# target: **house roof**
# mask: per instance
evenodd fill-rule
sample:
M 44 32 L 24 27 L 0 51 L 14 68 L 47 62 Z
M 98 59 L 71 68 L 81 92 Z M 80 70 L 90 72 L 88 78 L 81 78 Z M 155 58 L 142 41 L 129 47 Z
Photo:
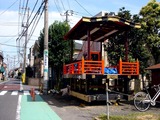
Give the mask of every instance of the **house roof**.
M 131 22 L 131 21 L 126 20 L 117 16 L 112 16 L 107 15 L 107 16 L 89 17 L 82 17 L 78 23 L 63 37 L 67 40 L 67 39 L 76 40 L 81 40 L 86 41 L 87 39 L 87 30 L 90 30 L 91 41 L 102 42 L 108 38 L 119 32 L 127 31 L 128 29 L 133 28 L 141 28 L 140 24 Z
M 147 70 L 160 69 L 160 63 L 155 65 L 154 65 L 147 68 L 146 67 Z
M 75 49 L 77 50 L 81 50 L 82 48 L 82 44 L 80 43 L 75 42 Z

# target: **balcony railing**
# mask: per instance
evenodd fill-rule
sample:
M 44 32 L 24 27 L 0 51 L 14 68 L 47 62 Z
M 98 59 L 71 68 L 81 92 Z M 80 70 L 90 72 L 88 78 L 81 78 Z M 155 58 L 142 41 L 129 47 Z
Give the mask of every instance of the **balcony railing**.
M 139 75 L 139 61 L 138 60 L 135 62 L 122 62 L 122 61 L 120 58 L 119 65 L 119 74 L 124 75 Z
M 103 59 L 102 61 L 100 61 L 84 60 L 84 58 L 82 58 L 82 61 L 76 62 L 70 64 L 64 65 L 63 69 L 63 73 L 66 74 L 84 74 L 82 73 L 89 74 L 104 74 L 104 63 Z
M 85 74 L 83 73 L 88 74 L 105 74 L 104 71 L 104 60 L 98 61 L 86 60 L 85 61 L 83 57 L 81 61 L 80 61 L 65 65 L 64 64 L 63 70 L 63 74 Z M 113 67 L 117 69 L 119 75 L 139 75 L 139 63 L 138 59 L 136 62 L 122 62 L 122 61 L 120 58 L 119 65 L 116 66 L 118 67 Z

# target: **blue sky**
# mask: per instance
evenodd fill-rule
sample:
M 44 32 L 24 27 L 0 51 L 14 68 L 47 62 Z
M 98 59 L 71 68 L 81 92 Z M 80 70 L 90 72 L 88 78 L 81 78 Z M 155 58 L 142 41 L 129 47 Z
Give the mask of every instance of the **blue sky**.
M 72 16 L 69 16 L 69 25 L 74 26 L 82 16 L 93 16 L 100 12 L 101 11 L 114 12 L 118 12 L 119 8 L 125 7 L 127 11 L 128 9 L 133 14 L 138 14 L 141 8 L 146 5 L 151 0 L 49 0 L 49 24 L 53 23 L 56 20 L 64 21 L 65 19 L 64 12 L 67 10 L 72 10 L 74 11 Z M 5 58 L 4 61 L 6 61 L 7 63 L 6 56 L 9 56 L 10 62 L 16 62 L 16 65 L 19 65 L 19 58 L 17 54 L 17 47 L 16 39 L 18 36 L 18 31 L 20 34 L 20 25 L 18 24 L 19 18 L 19 13 L 18 15 L 20 1 L 21 1 L 21 8 L 23 5 L 23 1 L 27 1 L 28 0 L 0 0 L 0 50 L 2 50 Z M 42 15 L 42 17 L 34 32 L 33 36 L 29 42 L 27 46 L 29 48 L 33 45 L 44 25 L 43 21 L 44 17 Z M 28 5 L 30 8 L 32 10 L 36 0 L 29 0 Z M 40 5 L 42 1 L 43 0 L 38 0 L 38 3 L 35 11 L 37 10 Z M 160 0 L 157 0 L 157 2 L 160 2 Z M 14 45 L 12 46 L 6 46 L 8 45 Z M 30 50 L 28 49 L 27 53 Z M 14 61 L 13 60 L 15 57 Z

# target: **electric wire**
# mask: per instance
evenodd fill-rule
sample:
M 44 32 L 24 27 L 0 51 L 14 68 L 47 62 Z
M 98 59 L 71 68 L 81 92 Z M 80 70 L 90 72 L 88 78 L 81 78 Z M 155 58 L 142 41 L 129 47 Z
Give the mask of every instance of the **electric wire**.
M 44 3 L 44 1 L 43 1 L 40 6 L 38 10 L 34 16 L 29 24 L 26 29 L 22 31 L 20 35 L 17 39 L 18 40 L 20 40 L 26 32 L 32 23 L 39 12 L 42 7 Z
M 0 35 L 0 37 L 16 37 L 18 35 L 10 35 L 4 36 L 6 35 Z
M 19 47 L 21 46 L 12 45 L 1 43 L 0 44 L 1 45 L 13 47 Z M 23 48 L 25 47 L 20 47 Z M 29 48 L 28 46 L 27 48 Z
M 65 12 L 66 10 L 62 1 L 63 0 L 60 0 L 61 3 L 64 10 Z
M 36 19 L 31 30 L 30 34 L 28 35 L 30 35 L 27 42 L 28 43 L 34 32 L 39 22 L 42 15 L 44 11 L 44 8 L 43 8 L 39 16 L 39 19 L 37 16 L 38 20 L 36 22 Z
M 22 24 L 23 24 L 25 17 L 27 11 L 28 5 L 29 0 L 27 0 L 26 5 L 24 9 L 25 11 L 24 10 L 24 15 L 22 19 Z
M 30 15 L 28 19 L 28 21 L 31 17 L 34 11 L 36 6 L 37 6 L 38 0 L 35 2 L 37 3 L 35 3 Z
M 11 40 L 15 40 L 15 38 L 13 37 L 9 39 L 8 40 L 3 42 L 4 43 L 6 43 L 10 41 Z
M 61 14 L 61 12 L 60 8 L 56 2 L 56 0 L 54 0 L 55 5 L 59 13 Z
M 10 9 L 18 0 L 17 0 L 12 4 L 7 8 L 7 9 L 0 13 L 1 16 L 3 14 Z
M 70 5 L 69 0 L 67 0 L 67 2 L 70 10 Z
M 76 3 L 86 11 L 89 15 L 94 16 L 88 11 L 86 10 L 88 9 L 86 9 L 76 0 L 75 1 Z
M 60 15 L 63 21 L 64 21 L 64 20 L 61 14 L 61 11 L 58 6 L 56 2 L 56 0 L 54 0 L 54 1 L 56 8 Z

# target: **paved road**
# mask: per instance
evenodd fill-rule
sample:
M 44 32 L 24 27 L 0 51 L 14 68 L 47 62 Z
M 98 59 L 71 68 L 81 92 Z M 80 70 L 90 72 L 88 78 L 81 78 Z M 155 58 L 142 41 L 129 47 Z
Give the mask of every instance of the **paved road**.
M 78 100 L 72 97 L 67 96 L 61 97 L 63 96 L 53 94 L 47 95 L 38 95 L 38 91 L 36 94 L 37 94 L 36 100 L 37 101 L 33 102 L 30 96 L 30 88 L 33 86 L 29 86 L 21 85 L 19 80 L 11 79 L 11 80 L 4 83 L 0 83 L 0 120 L 19 120 L 21 116 L 21 120 L 36 120 L 37 117 L 38 119 L 39 120 L 56 120 L 60 119 L 65 120 L 93 120 L 93 118 L 101 114 L 106 114 L 106 108 L 105 104 L 95 105 L 97 104 L 88 105 L 90 104 L 83 104 L 83 101 Z M 121 105 L 119 106 L 113 106 L 115 105 L 110 106 L 110 115 L 124 115 L 134 113 L 139 113 L 134 107 L 132 104 L 128 103 L 124 102 L 126 103 L 121 103 Z M 149 110 L 146 112 L 150 113 L 150 112 L 159 114 L 160 112 L 160 106 L 156 106 L 158 107 L 153 107 Z M 21 102 L 20 105 L 21 109 L 17 112 L 19 98 L 21 98 Z M 19 119 L 16 119 L 18 112 L 19 114 Z M 36 119 L 31 119 L 34 118 Z
M 37 87 L 32 86 L 24 85 L 21 84 L 20 80 L 14 79 L 10 79 L 10 80 L 3 82 L 0 83 L 0 120 L 61 120 L 61 119 L 49 106 L 41 97 L 38 92 Z M 33 100 L 30 93 L 31 88 L 33 88 L 35 89 L 34 94 L 35 92 L 35 101 L 33 101 Z
M 18 99 L 18 95 L 16 95 L 12 93 L 14 92 L 12 91 L 17 91 L 17 94 L 18 94 L 18 90 L 20 89 L 20 85 L 18 80 L 11 79 L 10 81 L 1 82 L 0 85 L 0 120 L 15 120 L 16 116 L 17 103 Z

